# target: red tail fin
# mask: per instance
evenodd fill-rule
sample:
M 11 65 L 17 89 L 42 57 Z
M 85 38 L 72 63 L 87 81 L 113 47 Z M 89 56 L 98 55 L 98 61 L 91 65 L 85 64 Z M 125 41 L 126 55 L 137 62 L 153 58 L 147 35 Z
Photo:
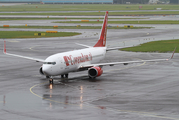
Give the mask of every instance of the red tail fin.
M 108 11 L 106 11 L 105 17 L 103 23 L 102 30 L 101 28 L 101 33 L 100 37 L 98 41 L 94 46 L 95 47 L 105 47 L 106 45 L 106 38 L 107 30 L 108 16 Z

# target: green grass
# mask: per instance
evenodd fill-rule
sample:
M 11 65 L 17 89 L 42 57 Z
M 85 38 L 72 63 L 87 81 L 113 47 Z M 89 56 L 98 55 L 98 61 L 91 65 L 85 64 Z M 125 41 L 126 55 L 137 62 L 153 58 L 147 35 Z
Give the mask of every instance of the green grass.
M 179 21 L 167 20 L 151 20 L 153 21 L 147 20 L 142 20 L 144 21 L 141 20 L 139 21 L 108 21 L 109 24 L 179 24 Z M 59 21 L 57 22 L 53 22 L 56 23 L 84 23 L 95 24 L 100 23 L 101 25 L 103 21 L 91 21 L 87 22 L 75 21 Z
M 61 16 L 104 16 L 105 14 L 105 12 L 69 12 L 59 13 L 61 12 L 49 13 L 44 12 L 42 13 L 0 13 L 0 15 L 45 15 L 50 16 L 48 15 Z M 121 16 L 128 15 L 132 16 L 135 15 L 142 15 L 140 16 L 147 15 L 178 15 L 179 13 L 179 11 L 138 11 L 136 12 L 109 12 L 109 16 L 119 16 L 123 15 Z
M 175 40 L 170 40 L 156 41 L 142 44 L 139 46 L 138 46 L 127 48 L 120 49 L 120 50 L 125 51 L 140 52 L 155 52 L 164 53 L 171 52 L 173 51 L 175 47 L 177 47 L 176 52 L 179 53 L 179 39 Z
M 0 36 L 1 40 L 3 37 L 3 39 L 6 38 L 33 38 L 48 37 L 64 37 L 78 35 L 81 33 L 69 32 L 64 32 L 52 33 L 48 33 L 37 31 L 0 31 Z M 35 36 L 34 33 L 44 33 L 47 35 L 43 36 Z
M 165 5 L 167 4 L 161 5 L 162 4 L 158 5 L 140 4 L 133 4 L 129 5 L 119 4 L 46 4 L 42 5 L 38 4 L 33 4 L 29 5 L 25 5 L 7 6 L 0 6 L 0 11 L 13 11 L 17 12 L 22 11 L 104 11 L 111 10 L 109 11 L 116 10 L 139 10 L 139 6 L 142 6 L 142 9 L 140 10 L 155 10 L 157 8 L 162 8 L 162 10 L 179 10 L 179 9 L 178 5 Z
M 0 28 L 8 29 L 9 28 L 20 28 L 35 29 L 55 29 L 53 30 L 57 29 L 55 30 L 60 29 L 101 29 L 101 26 L 79 26 L 81 27 L 73 26 L 58 26 L 58 28 L 54 28 L 53 26 L 11 26 L 7 28 L 5 28 L 2 26 L 0 26 Z M 142 29 L 146 28 L 149 29 L 153 27 L 139 27 L 127 28 L 123 27 L 111 26 L 112 27 L 108 27 L 108 29 Z
M 0 11 L 3 12 L 23 12 L 30 11 L 33 13 L 26 12 L 28 13 L 0 13 L 0 15 L 48 15 L 58 15 L 62 16 L 65 15 L 69 16 L 84 15 L 104 15 L 104 12 L 99 12 L 102 11 L 114 11 L 123 10 L 125 11 L 119 12 L 109 12 L 109 15 L 167 15 L 171 14 L 174 15 L 179 14 L 179 11 L 162 11 L 165 10 L 179 10 L 179 9 L 178 5 L 158 5 L 140 4 L 123 5 L 121 4 L 53 4 L 46 4 L 42 5 L 38 4 L 33 4 L 31 5 L 24 5 L 6 6 L 0 6 Z M 97 11 L 97 12 L 62 12 L 59 11 Z M 154 10 L 157 8 L 162 8 L 162 10 L 154 11 L 140 11 L 143 10 Z M 137 10 L 139 11 L 130 12 L 124 12 L 128 10 Z M 43 13 L 36 13 L 33 11 L 43 11 Z M 44 12 L 46 11 L 58 11 L 60 12 Z M 143 9 L 139 10 L 139 6 L 142 6 L 142 8 Z

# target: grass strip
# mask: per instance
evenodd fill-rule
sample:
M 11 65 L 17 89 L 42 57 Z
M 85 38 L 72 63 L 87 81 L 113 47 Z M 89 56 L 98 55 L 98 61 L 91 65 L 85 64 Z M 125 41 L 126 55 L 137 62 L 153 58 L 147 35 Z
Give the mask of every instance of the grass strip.
M 108 21 L 109 24 L 179 24 L 179 21 L 169 20 L 150 20 L 152 21 L 147 20 L 143 21 L 142 20 L 138 21 Z M 77 21 L 60 21 L 56 22 L 53 23 L 80 23 L 78 24 L 82 23 L 97 24 L 99 24 L 97 23 L 102 24 L 102 21 L 91 21 L 87 22 Z
M 9 26 L 8 28 L 6 27 L 0 26 L 0 28 L 8 29 L 9 28 L 19 28 L 34 29 L 101 29 L 101 26 L 82 26 L 76 25 L 78 26 L 59 26 L 56 28 L 55 28 L 52 26 Z M 106 27 L 109 29 L 149 29 L 153 27 L 123 27 L 111 26 Z
M 179 8 L 177 4 L 176 5 L 168 4 L 158 4 L 154 5 L 146 4 L 132 4 L 128 5 L 124 4 L 43 4 L 45 5 L 37 4 L 26 4 L 22 5 L 8 6 L 4 6 L 2 2 L 2 5 L 0 7 L 0 11 L 7 11 L 12 12 L 12 11 L 16 12 L 23 11 L 104 11 L 125 10 L 139 10 L 139 6 L 142 6 L 141 10 L 155 10 L 157 8 L 162 8 L 162 10 L 179 10 Z
M 56 12 L 48 13 L 44 12 L 40 13 L 35 13 L 35 12 L 33 13 L 0 13 L 0 15 L 45 15 L 50 16 L 48 15 L 59 16 L 104 16 L 105 14 L 105 12 Z M 127 12 L 121 11 L 123 12 L 109 12 L 109 16 L 136 16 L 141 15 L 139 16 L 154 15 L 179 15 L 179 11 L 143 11 L 131 12 Z
M 4 39 L 5 38 L 34 38 L 49 37 L 62 37 L 73 36 L 78 35 L 81 33 L 69 32 L 65 32 L 51 33 L 47 33 L 39 31 L 0 31 L 0 38 Z M 45 35 L 43 36 L 33 35 L 36 33 L 45 33 Z
M 120 50 L 125 51 L 140 52 L 157 52 L 162 53 L 173 52 L 174 48 L 177 47 L 176 52 L 177 53 L 179 53 L 179 39 L 175 39 L 177 40 L 170 40 L 156 41 L 145 43 L 138 46 L 127 48 L 120 49 Z

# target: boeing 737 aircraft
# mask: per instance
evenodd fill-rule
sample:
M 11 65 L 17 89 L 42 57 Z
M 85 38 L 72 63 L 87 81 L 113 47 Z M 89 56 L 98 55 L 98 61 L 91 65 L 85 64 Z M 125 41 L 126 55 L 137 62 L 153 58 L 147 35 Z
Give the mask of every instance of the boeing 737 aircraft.
M 48 57 L 45 59 L 46 60 L 29 57 L 13 54 L 7 53 L 6 50 L 6 43 L 4 40 L 4 54 L 14 56 L 28 59 L 37 61 L 38 62 L 43 62 L 43 64 L 39 71 L 40 71 L 40 73 L 44 75 L 51 80 L 48 81 L 51 83 L 53 83 L 53 77 L 56 76 L 61 75 L 62 79 L 64 77 L 68 78 L 68 74 L 71 72 L 75 72 L 84 70 L 88 70 L 88 76 L 91 78 L 95 78 L 102 75 L 103 72 L 102 67 L 107 65 L 112 66 L 118 64 L 124 64 L 145 62 L 163 61 L 167 61 L 170 59 L 155 59 L 151 60 L 133 61 L 118 62 L 104 63 L 98 63 L 105 58 L 106 51 L 118 49 L 120 48 L 107 48 L 106 45 L 107 26 L 108 20 L 108 11 L 106 11 L 105 17 L 103 23 L 99 40 L 98 41 L 94 46 L 90 46 L 79 44 L 88 48 L 83 49 L 66 52 L 60 53 L 55 54 Z M 171 58 L 172 60 L 175 50 L 174 51 Z

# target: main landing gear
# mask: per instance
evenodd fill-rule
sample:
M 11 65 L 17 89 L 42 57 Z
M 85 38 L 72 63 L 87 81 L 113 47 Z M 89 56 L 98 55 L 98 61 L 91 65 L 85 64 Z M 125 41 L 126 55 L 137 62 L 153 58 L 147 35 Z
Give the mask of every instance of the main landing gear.
M 62 77 L 60 78 L 68 78 L 68 74 L 65 74 L 60 76 Z M 66 77 L 64 77 L 64 76 L 65 76 Z
M 60 78 L 65 79 L 63 78 L 68 78 L 68 74 L 64 74 L 60 76 L 62 77 Z M 52 77 L 48 77 L 50 78 L 49 81 L 50 84 L 53 84 L 53 78 Z

